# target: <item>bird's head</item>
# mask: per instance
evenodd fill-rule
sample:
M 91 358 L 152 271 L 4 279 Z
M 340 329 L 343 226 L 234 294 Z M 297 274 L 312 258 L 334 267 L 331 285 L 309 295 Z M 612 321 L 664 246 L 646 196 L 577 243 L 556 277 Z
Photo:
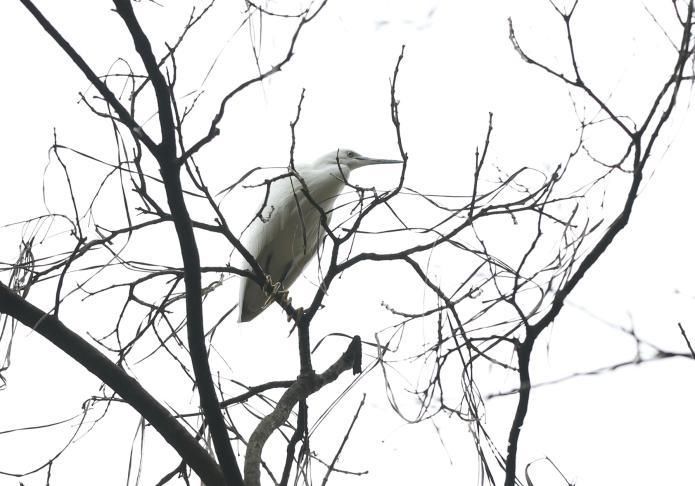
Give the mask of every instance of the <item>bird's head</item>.
M 346 178 L 352 170 L 362 167 L 371 165 L 388 164 L 393 164 L 402 163 L 402 160 L 390 159 L 372 158 L 364 156 L 353 150 L 349 149 L 339 149 L 328 153 L 316 160 L 312 165 L 312 169 L 320 169 L 329 170 L 337 175 L 342 173 Z

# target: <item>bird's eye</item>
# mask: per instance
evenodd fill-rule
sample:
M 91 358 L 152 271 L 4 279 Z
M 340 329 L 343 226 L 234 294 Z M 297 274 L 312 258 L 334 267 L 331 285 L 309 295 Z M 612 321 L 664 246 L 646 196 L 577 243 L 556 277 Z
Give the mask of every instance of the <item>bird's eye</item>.
M 354 151 L 348 151 L 346 155 L 350 158 L 352 158 L 356 155 Z

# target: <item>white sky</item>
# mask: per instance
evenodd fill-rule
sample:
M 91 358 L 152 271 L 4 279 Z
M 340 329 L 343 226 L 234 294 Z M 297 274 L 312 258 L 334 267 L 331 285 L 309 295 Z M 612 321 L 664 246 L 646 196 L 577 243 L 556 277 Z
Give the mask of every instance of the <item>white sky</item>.
M 389 116 L 389 81 L 401 44 L 407 47 L 399 82 L 403 136 L 411 158 L 410 183 L 428 192 L 466 194 L 476 145 L 482 143 L 490 110 L 496 115 L 491 162 L 510 171 L 524 164 L 547 170 L 564 160 L 577 141 L 577 122 L 566 87 L 520 60 L 508 40 L 507 17 L 512 16 L 519 39 L 529 52 L 557 67 L 568 66 L 562 26 L 549 4 L 540 0 L 491 2 L 366 0 L 332 1 L 302 35 L 293 60 L 281 73 L 231 102 L 219 138 L 197 158 L 214 189 L 220 189 L 255 165 L 285 165 L 289 146 L 289 127 L 302 87 L 308 90 L 298 132 L 297 158 L 309 160 L 337 147 L 351 147 L 366 155 L 392 157 L 398 153 Z M 690 229 L 693 118 L 685 109 L 677 113 L 658 146 L 630 225 L 578 288 L 534 355 L 533 380 L 539 382 L 629 359 L 635 352 L 631 339 L 600 322 L 634 328 L 643 337 L 671 350 L 684 350 L 677 321 L 695 338 L 692 248 L 695 240 Z M 521 439 L 520 466 L 547 455 L 578 485 L 686 484 L 690 478 L 695 430 L 692 362 L 671 360 L 535 389 Z M 0 183 L 0 225 L 43 212 L 42 181 L 55 126 L 62 143 L 109 158 L 114 151 L 108 128 L 76 100 L 89 84 L 17 2 L 4 2 L 0 10 L 0 103 L 4 153 Z M 405 425 L 388 407 L 378 373 L 371 374 L 347 395 L 312 446 L 330 458 L 346 425 L 364 391 L 368 402 L 340 466 L 371 473 L 360 478 L 332 476 L 333 484 L 473 484 L 478 472 L 467 425 L 443 417 L 415 426 Z M 577 49 L 586 79 L 619 111 L 640 120 L 674 56 L 666 39 L 645 10 L 645 4 L 670 32 L 675 32 L 669 2 L 583 0 L 574 19 Z M 0 393 L 0 430 L 57 420 L 79 413 L 82 400 L 97 392 L 97 382 L 35 335 L 22 329 L 16 338 L 8 389 Z M 220 95 L 254 73 L 247 29 L 233 35 L 241 20 L 242 1 L 219 1 L 215 13 L 196 29 L 178 55 L 180 96 L 199 87 L 212 61 L 220 54 L 187 130 L 189 142 L 205 132 Z M 368 265 L 337 284 L 326 308 L 325 329 L 368 336 L 391 323 L 379 302 L 411 302 L 424 307 L 433 300 L 419 286 L 406 284 L 394 267 Z M 112 417 L 85 438 L 54 468 L 53 485 L 124 484 L 129 445 L 138 417 L 117 405 Z M 119 56 L 138 63 L 109 1 L 36 2 L 100 74 Z M 230 348 L 216 347 L 231 367 L 230 375 L 253 383 L 295 376 L 294 340 L 277 331 L 279 311 L 270 310 L 250 326 L 228 329 Z M 0 470 L 19 470 L 35 465 L 67 437 L 62 434 L 0 435 Z M 158 52 L 176 38 L 189 13 L 189 2 L 165 1 L 170 11 L 142 2 L 136 9 Z M 191 388 L 174 388 L 170 370 L 141 368 L 136 372 L 147 388 L 170 403 L 190 404 Z M 83 306 L 77 296 L 66 303 L 61 317 L 80 331 L 99 335 L 100 302 Z M 503 449 L 516 398 L 497 398 L 488 402 L 486 422 L 499 448 Z M 177 462 L 151 430 L 144 484 L 151 484 Z M 289 30 L 269 20 L 263 27 L 262 62 L 267 65 L 284 53 Z M 607 159 L 623 145 L 613 132 L 598 130 L 591 135 L 592 146 Z M 46 173 L 47 199 L 52 208 L 63 207 L 62 181 L 54 163 Z M 234 227 L 240 227 L 257 203 L 248 195 L 227 205 Z M 350 382 L 347 376 L 320 392 L 311 412 L 317 414 Z M 382 168 L 355 175 L 355 180 L 388 188 L 394 174 Z M 19 242 L 17 232 L 9 231 L 0 241 L 1 261 L 12 258 Z M 533 478 L 535 485 L 563 485 L 547 466 L 536 465 Z M 487 392 L 506 390 L 517 383 L 492 374 L 479 384 Z M 176 257 L 177 247 L 155 243 L 144 252 L 158 261 Z M 224 261 L 227 250 L 206 241 L 202 261 Z M 301 279 L 292 295 L 298 303 L 312 295 L 311 282 Z M 92 168 L 74 160 L 75 177 L 88 188 Z M 317 368 L 331 363 L 342 343 L 317 354 Z M 358 295 L 365 310 L 356 324 L 350 305 Z M 390 271 L 395 284 L 385 291 L 377 278 Z M 619 201 L 625 186 L 617 180 L 608 201 Z M 435 262 L 431 271 L 446 280 L 447 262 Z M 38 292 L 31 300 L 48 308 L 51 294 Z M 45 484 L 40 474 L 25 481 L 26 485 Z M 0 476 L 0 486 L 18 484 L 16 479 Z M 500 235 L 512 245 L 517 235 Z M 265 457 L 281 462 L 271 450 Z M 596 108 L 586 103 L 590 118 Z

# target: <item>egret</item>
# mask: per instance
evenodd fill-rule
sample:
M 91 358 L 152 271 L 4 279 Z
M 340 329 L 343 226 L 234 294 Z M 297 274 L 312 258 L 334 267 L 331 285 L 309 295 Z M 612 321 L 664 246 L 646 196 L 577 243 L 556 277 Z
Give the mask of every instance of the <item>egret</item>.
M 250 228 L 245 245 L 269 278 L 269 283 L 285 290 L 291 286 L 314 255 L 324 234 L 324 229 L 320 221 L 321 213 L 313 203 L 317 204 L 327 216 L 329 223 L 336 198 L 342 191 L 352 170 L 370 165 L 403 163 L 401 160 L 382 159 L 365 157 L 352 150 L 341 149 L 329 153 L 308 164 L 298 165 L 294 168 L 306 185 L 310 198 L 305 197 L 300 180 L 290 176 L 271 183 L 267 200 L 261 212 L 261 218 L 257 218 Z M 255 282 L 242 277 L 239 294 L 239 322 L 247 322 L 253 319 L 267 307 L 271 300 L 264 290 Z

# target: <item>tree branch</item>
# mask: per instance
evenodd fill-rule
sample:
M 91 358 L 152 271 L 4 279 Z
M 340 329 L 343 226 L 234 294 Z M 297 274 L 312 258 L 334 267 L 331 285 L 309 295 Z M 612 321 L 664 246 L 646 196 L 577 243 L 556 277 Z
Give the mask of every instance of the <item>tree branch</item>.
M 136 49 L 152 82 L 157 103 L 161 134 L 161 140 L 156 155 L 164 157 L 168 160 L 174 160 L 176 147 L 174 118 L 172 112 L 168 85 L 158 66 L 158 63 L 154 55 L 148 38 L 142 29 L 136 17 L 130 0 L 113 0 L 117 11 L 123 20 L 133 40 Z
M 121 122 L 125 124 L 138 139 L 139 139 L 152 151 L 156 151 L 156 145 L 149 137 L 106 85 L 93 71 L 90 67 L 68 42 L 43 15 L 33 3 L 29 0 L 19 0 L 34 17 L 42 27 L 54 40 L 70 58 L 73 62 L 83 73 L 99 92 L 107 102 L 117 113 Z
M 251 435 L 248 442 L 245 459 L 244 470 L 244 479 L 247 486 L 260 486 L 260 466 L 263 448 L 270 435 L 287 420 L 293 408 L 300 400 L 304 400 L 310 395 L 319 390 L 324 386 L 334 381 L 345 371 L 352 369 L 354 374 L 361 372 L 359 365 L 361 361 L 361 340 L 359 336 L 354 336 L 348 347 L 338 360 L 321 374 L 314 374 L 300 375 L 293 385 L 288 388 L 279 400 L 275 408 L 270 414 L 263 418 Z
M 80 364 L 88 371 L 100 379 L 120 396 L 149 422 L 208 486 L 225 486 L 220 468 L 205 450 L 172 415 L 133 378 L 128 375 L 105 356 L 81 337 L 72 331 L 57 318 L 44 312 L 21 297 L 5 285 L 0 282 L 0 312 L 8 315 L 41 335 Z
M 231 485 L 243 485 L 243 480 L 231 446 L 208 360 L 207 348 L 205 342 L 200 259 L 191 219 L 187 209 L 180 177 L 180 164 L 176 158 L 176 130 L 171 103 L 169 85 L 160 71 L 148 39 L 134 14 L 130 0 L 113 0 L 117 11 L 128 28 L 138 53 L 152 81 L 157 102 L 161 134 L 161 142 L 154 153 L 159 164 L 172 217 L 179 242 L 184 271 L 184 281 L 186 289 L 187 336 L 193 369 L 198 387 L 201 406 L 208 424 L 217 456 L 226 480 Z
M 670 116 L 675 105 L 686 62 L 692 54 L 691 39 L 693 16 L 693 0 L 688 1 L 687 20 L 683 27 L 680 49 L 672 71 L 663 87 L 654 99 L 652 107 L 643 128 L 631 135 L 630 145 L 634 148 L 632 180 L 621 211 L 608 228 L 604 234 L 578 265 L 576 270 L 556 292 L 549 309 L 537 323 L 527 326 L 527 333 L 524 341 L 517 344 L 516 349 L 519 365 L 520 392 L 515 415 L 510 428 L 506 464 L 505 486 L 514 486 L 516 479 L 516 466 L 518 442 L 529 403 L 531 386 L 529 370 L 531 353 L 537 338 L 555 319 L 563 307 L 567 297 L 586 274 L 606 251 L 620 232 L 627 226 L 638 195 L 644 168 L 650 156 L 653 144 L 658 137 L 661 127 Z M 665 95 L 671 89 L 670 98 L 651 134 L 646 136 L 646 128 Z M 558 76 L 566 83 L 582 88 L 587 95 L 595 101 L 600 101 L 583 82 L 578 84 L 562 76 Z M 619 118 L 606 108 L 604 104 L 598 103 L 608 114 L 610 120 L 618 126 L 625 128 Z M 531 62 L 518 45 L 512 31 L 510 35 L 515 48 L 526 62 Z M 570 14 L 561 14 L 565 23 L 569 26 Z M 556 74 L 543 65 L 532 62 L 552 74 Z M 567 29 L 569 41 L 572 50 L 571 32 Z

